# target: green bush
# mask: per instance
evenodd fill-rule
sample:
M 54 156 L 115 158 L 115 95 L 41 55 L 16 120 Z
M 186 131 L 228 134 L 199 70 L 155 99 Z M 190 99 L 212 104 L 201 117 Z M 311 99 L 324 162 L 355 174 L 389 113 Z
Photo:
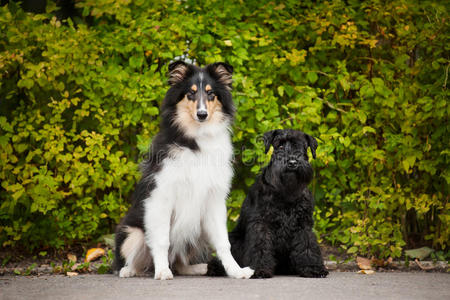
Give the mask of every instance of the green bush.
M 446 6 L 435 3 L 409 0 L 333 1 L 132 1 L 77 1 L 77 8 L 82 16 L 62 22 L 51 15 L 55 8 L 50 4 L 45 15 L 25 13 L 12 3 L 0 8 L 0 159 L 1 200 L 0 213 L 0 243 L 5 247 L 59 247 L 76 242 L 88 241 L 112 230 L 129 207 L 128 198 L 138 177 L 137 163 L 158 128 L 158 107 L 167 89 L 166 78 L 167 63 L 177 57 L 187 57 L 202 65 L 216 61 L 227 61 L 235 67 L 233 96 L 238 108 L 234 131 L 236 155 L 236 175 L 229 203 L 230 227 L 236 218 L 248 187 L 266 159 L 259 137 L 266 131 L 277 128 L 298 128 L 318 138 L 319 146 L 314 166 L 317 174 L 311 186 L 316 198 L 316 230 L 323 240 L 352 253 L 399 257 L 405 247 L 424 244 L 446 250 L 450 235 L 449 173 L 448 74 L 449 65 L 448 15 Z

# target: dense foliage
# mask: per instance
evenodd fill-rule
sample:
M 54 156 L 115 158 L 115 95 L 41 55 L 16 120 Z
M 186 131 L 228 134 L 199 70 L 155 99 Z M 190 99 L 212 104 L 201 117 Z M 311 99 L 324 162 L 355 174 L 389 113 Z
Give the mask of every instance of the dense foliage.
M 79 15 L 63 21 L 53 16 L 57 7 L 49 3 L 46 14 L 26 13 L 12 2 L 0 8 L 0 242 L 3 247 L 61 247 L 70 243 L 88 241 L 112 230 L 127 210 L 130 192 L 139 176 L 137 165 L 158 127 L 158 107 L 167 89 L 166 78 L 167 63 L 177 57 L 184 57 L 202 65 L 216 61 L 226 61 L 235 67 L 233 95 L 238 109 L 234 130 L 236 177 L 229 201 L 230 227 L 236 218 L 247 189 L 267 158 L 259 138 L 265 131 L 277 128 L 296 128 L 317 137 L 319 146 L 314 166 L 317 174 L 311 186 L 316 198 L 316 230 L 322 239 L 351 253 L 372 254 L 379 257 L 400 256 L 404 248 L 425 244 L 447 251 L 450 233 L 449 172 L 448 71 L 449 65 L 448 10 L 443 4 L 415 0 L 325 1 L 203 1 L 86 0 L 75 2 Z

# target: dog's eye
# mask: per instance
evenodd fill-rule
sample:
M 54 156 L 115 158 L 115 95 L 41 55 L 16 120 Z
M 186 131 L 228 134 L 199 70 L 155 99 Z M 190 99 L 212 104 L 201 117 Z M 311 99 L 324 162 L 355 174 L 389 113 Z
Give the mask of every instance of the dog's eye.
M 190 100 L 194 100 L 195 99 L 195 95 L 196 91 L 192 90 L 189 90 L 186 95 L 188 96 L 186 97 Z
M 278 150 L 283 150 L 284 148 L 284 146 L 283 145 L 279 145 L 278 148 Z
M 208 92 L 207 90 L 207 94 L 208 100 L 213 100 L 215 96 L 214 91 L 213 93 L 210 89 Z

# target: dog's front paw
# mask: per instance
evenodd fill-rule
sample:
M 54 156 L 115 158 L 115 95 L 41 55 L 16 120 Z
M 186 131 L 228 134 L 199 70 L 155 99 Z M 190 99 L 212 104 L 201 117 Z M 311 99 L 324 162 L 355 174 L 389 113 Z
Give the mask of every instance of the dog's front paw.
M 256 271 L 255 269 L 253 276 L 251 277 L 252 279 L 263 278 L 269 278 L 273 277 L 273 272 L 269 271 L 271 270 L 263 269 L 257 269 Z
M 122 267 L 119 273 L 119 277 L 123 278 L 134 277 L 136 274 L 135 270 L 127 266 L 123 267 Z
M 302 268 L 299 272 L 299 276 L 303 277 L 316 278 L 325 278 L 329 273 L 324 266 L 309 266 Z
M 173 279 L 173 275 L 170 269 L 168 268 L 160 270 L 155 270 L 155 274 L 154 279 L 159 280 L 169 280 Z
M 248 279 L 254 274 L 254 270 L 249 267 L 247 267 L 243 268 L 227 269 L 227 275 L 232 278 L 241 279 Z

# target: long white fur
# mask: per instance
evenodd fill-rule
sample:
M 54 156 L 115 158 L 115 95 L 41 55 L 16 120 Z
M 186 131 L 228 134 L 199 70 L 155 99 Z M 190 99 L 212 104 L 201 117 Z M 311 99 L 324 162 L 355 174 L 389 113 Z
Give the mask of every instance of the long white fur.
M 174 146 L 162 164 L 161 170 L 154 177 L 156 187 L 144 202 L 144 224 L 146 232 L 145 241 L 151 251 L 155 272 L 155 279 L 167 280 L 174 278 L 169 266 L 176 264 L 177 271 L 181 274 L 191 274 L 200 275 L 206 273 L 206 264 L 189 266 L 188 251 L 197 250 L 196 256 L 207 256 L 205 243 L 209 242 L 215 249 L 229 276 L 235 278 L 250 278 L 253 274 L 253 270 L 249 268 L 240 268 L 231 255 L 226 223 L 227 214 L 226 207 L 226 199 L 230 188 L 233 172 L 231 163 L 232 155 L 232 146 L 227 122 L 201 124 L 195 132 L 189 132 L 198 144 L 200 150 L 195 152 L 187 148 Z M 126 266 L 119 272 L 121 277 L 133 276 L 136 271 L 134 255 L 128 257 L 124 255 L 126 259 Z M 138 246 L 141 242 L 134 239 L 133 244 Z M 130 238 L 130 235 L 123 244 L 125 245 Z

